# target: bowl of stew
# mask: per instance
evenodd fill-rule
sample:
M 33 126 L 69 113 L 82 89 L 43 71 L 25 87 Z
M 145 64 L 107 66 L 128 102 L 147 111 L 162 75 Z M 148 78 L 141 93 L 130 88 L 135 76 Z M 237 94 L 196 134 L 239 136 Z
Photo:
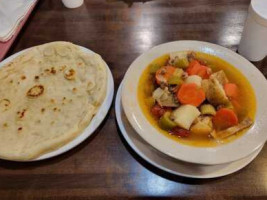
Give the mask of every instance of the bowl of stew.
M 137 58 L 130 66 L 123 81 L 122 98 L 123 109 L 129 121 L 139 135 L 156 149 L 174 158 L 192 163 L 205 164 L 221 164 L 237 160 L 247 156 L 264 144 L 267 138 L 265 120 L 267 116 L 267 109 L 264 105 L 267 98 L 267 84 L 265 78 L 258 69 L 243 57 L 228 49 L 211 43 L 196 41 L 176 41 L 154 47 Z

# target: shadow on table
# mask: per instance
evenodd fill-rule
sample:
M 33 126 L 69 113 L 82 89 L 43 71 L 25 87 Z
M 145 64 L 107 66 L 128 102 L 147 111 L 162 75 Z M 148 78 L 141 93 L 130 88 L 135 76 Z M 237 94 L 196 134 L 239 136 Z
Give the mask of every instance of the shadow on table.
M 252 64 L 253 64 L 262 72 L 266 79 L 267 77 L 267 58 L 266 56 L 263 60 L 256 62 L 252 62 Z
M 101 130 L 106 123 L 107 120 L 110 115 L 111 110 L 110 108 L 105 118 L 97 129 L 93 133 L 92 135 L 80 144 L 75 147 L 72 149 L 60 155 L 54 157 L 38 161 L 28 162 L 24 162 L 12 161 L 4 160 L 0 159 L 0 167 L 7 169 L 13 170 L 20 169 L 25 169 L 23 168 L 30 169 L 42 166 L 44 166 L 60 162 L 63 160 L 67 159 L 80 151 L 90 143 L 92 143 L 91 142 Z
M 142 165 L 150 171 L 162 177 L 172 181 L 188 184 L 197 184 L 195 185 L 203 184 L 215 181 L 222 179 L 226 179 L 234 175 L 230 175 L 219 178 L 200 179 L 196 178 L 189 178 L 172 174 L 164 171 L 154 166 L 145 160 L 141 157 L 132 149 L 123 136 L 118 126 L 117 122 L 116 121 L 116 126 L 120 137 L 124 145 L 131 155 Z M 234 176 L 240 173 L 240 170 L 239 172 L 235 172 Z

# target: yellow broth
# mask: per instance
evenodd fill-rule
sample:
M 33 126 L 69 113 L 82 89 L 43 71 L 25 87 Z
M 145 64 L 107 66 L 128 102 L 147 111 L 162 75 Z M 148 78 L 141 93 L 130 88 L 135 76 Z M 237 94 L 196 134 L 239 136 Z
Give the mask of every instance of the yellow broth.
M 183 144 L 201 147 L 210 147 L 215 146 L 222 143 L 227 143 L 232 141 L 243 135 L 248 129 L 241 131 L 234 135 L 223 140 L 218 143 L 213 138 L 205 136 L 197 136 L 191 133 L 190 136 L 185 138 L 181 138 L 170 134 L 164 130 L 159 127 L 157 119 L 154 118 L 150 111 L 153 105 L 152 100 L 152 94 L 155 88 L 154 88 L 152 76 L 149 71 L 149 66 L 155 64 L 163 66 L 168 62 L 169 57 L 170 56 L 166 54 L 156 59 L 152 62 L 147 67 L 143 72 L 139 80 L 138 87 L 138 98 L 139 104 L 144 114 L 150 123 L 159 131 L 167 137 L 176 141 Z M 237 100 L 240 106 L 239 108 L 235 107 L 238 117 L 240 123 L 243 119 L 247 116 L 254 120 L 255 116 L 256 108 L 256 100 L 254 92 L 250 84 L 241 72 L 229 63 L 215 56 L 199 52 L 196 52 L 196 58 L 206 62 L 207 66 L 211 67 L 213 73 L 222 69 L 226 74 L 230 82 L 237 84 L 239 91 L 239 96 Z

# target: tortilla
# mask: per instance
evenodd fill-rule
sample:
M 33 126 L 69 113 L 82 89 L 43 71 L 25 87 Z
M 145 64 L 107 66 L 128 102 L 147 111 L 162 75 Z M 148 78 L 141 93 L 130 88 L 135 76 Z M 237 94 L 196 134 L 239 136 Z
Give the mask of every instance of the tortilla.
M 87 127 L 103 101 L 106 95 L 107 75 L 105 64 L 101 57 L 96 54 L 89 54 L 84 52 L 77 46 L 71 43 L 65 42 L 53 42 L 31 48 L 21 55 L 17 57 L 0 69 L 0 157 L 5 159 L 14 160 L 31 160 L 43 154 L 56 149 L 64 145 L 76 137 Z

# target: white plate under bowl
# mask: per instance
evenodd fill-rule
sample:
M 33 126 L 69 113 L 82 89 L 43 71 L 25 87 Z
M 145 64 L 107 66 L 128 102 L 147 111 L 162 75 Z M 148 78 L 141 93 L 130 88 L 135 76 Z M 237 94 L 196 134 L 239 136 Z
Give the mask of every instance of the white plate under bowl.
M 177 160 L 162 153 L 157 150 L 151 146 L 139 136 L 128 121 L 122 108 L 121 101 L 121 85 L 117 93 L 115 104 L 115 110 L 117 122 L 123 136 L 132 149 L 142 158 L 152 165 L 166 172 L 176 175 L 193 178 L 213 178 L 228 175 L 237 171 L 243 168 L 249 164 L 259 154 L 263 147 L 263 145 L 257 149 L 250 155 L 240 160 L 224 164 L 214 165 L 208 165 L 194 164 L 181 161 Z
M 257 68 L 244 58 L 231 50 L 211 43 L 196 41 L 178 41 L 167 43 L 154 47 L 137 58 L 130 66 L 125 75 L 122 90 L 122 104 L 126 115 L 129 121 L 139 135 L 148 143 L 160 151 L 174 158 L 188 162 L 209 165 L 220 164 L 238 160 L 247 156 L 264 144 L 267 138 L 267 125 L 266 121 L 267 117 L 267 108 L 266 104 L 267 100 L 267 82 L 265 78 Z M 146 118 L 141 109 L 138 102 L 137 93 L 138 81 L 145 68 L 155 59 L 167 53 L 179 51 L 189 51 L 187 50 L 202 52 L 216 56 L 228 62 L 240 70 L 245 77 L 249 80 L 255 92 L 257 104 L 256 116 L 254 125 L 241 137 L 232 142 L 214 147 L 195 147 L 179 143 L 163 135 L 154 127 L 150 123 Z
M 25 162 L 37 161 L 46 159 L 54 157 L 64 153 L 70 150 L 78 145 L 88 138 L 99 126 L 104 119 L 107 114 L 112 102 L 114 93 L 114 82 L 112 74 L 107 64 L 105 63 L 108 75 L 107 78 L 107 87 L 106 96 L 103 102 L 95 116 L 92 119 L 90 123 L 87 128 L 74 139 L 68 143 L 61 147 L 51 152 L 44 154 L 37 158 L 32 160 L 27 161 Z M 29 48 L 12 55 L 4 60 L 0 63 L 0 68 L 24 52 L 30 49 L 31 48 Z M 93 54 L 96 53 L 91 50 L 81 46 L 78 46 L 82 49 L 81 50 L 89 54 Z

